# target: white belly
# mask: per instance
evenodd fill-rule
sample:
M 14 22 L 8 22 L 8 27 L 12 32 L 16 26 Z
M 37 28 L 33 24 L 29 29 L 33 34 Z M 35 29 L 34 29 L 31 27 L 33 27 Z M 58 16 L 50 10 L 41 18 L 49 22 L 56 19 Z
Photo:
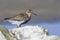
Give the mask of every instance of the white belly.
M 25 21 L 18 21 L 10 20 L 6 20 L 12 24 L 15 24 L 19 25 Z

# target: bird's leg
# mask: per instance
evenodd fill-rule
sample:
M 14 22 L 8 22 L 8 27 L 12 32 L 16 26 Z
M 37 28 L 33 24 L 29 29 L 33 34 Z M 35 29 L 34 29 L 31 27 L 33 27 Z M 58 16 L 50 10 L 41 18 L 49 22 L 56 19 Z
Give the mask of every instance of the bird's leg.
M 20 24 L 19 26 L 20 28 L 22 24 Z
M 19 26 L 16 27 L 19 28 Z
M 19 28 L 19 24 L 17 24 L 17 28 Z

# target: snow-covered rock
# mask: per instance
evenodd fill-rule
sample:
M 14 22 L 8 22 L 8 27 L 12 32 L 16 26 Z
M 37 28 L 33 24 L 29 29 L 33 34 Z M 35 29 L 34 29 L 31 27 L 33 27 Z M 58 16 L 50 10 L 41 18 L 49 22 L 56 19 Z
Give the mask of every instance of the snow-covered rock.
M 8 32 L 8 33 L 5 34 L 10 34 L 6 37 L 6 35 L 3 35 L 4 34 L 4 32 L 2 33 L 2 32 L 0 32 L 0 40 L 60 40 L 60 37 L 59 36 L 53 35 L 50 36 L 48 35 L 48 30 L 47 29 L 42 28 L 42 26 L 24 26 L 24 27 L 14 28 L 9 30 L 9 32 L 5 29 L 6 31 L 5 32 Z M 8 37 L 9 39 L 7 39 Z M 11 38 L 13 38 L 11 39 Z M 4 29 L 4 28 L 3 28 Z M 1 30 L 0 30 L 1 31 Z M 9 37 L 10 37 L 10 38 Z
M 11 33 L 15 35 L 13 36 L 17 39 L 15 40 L 60 40 L 60 37 L 56 36 L 52 35 L 54 36 L 48 36 L 48 30 L 47 29 L 43 29 L 42 26 L 23 26 L 25 27 L 15 28 L 11 30 Z

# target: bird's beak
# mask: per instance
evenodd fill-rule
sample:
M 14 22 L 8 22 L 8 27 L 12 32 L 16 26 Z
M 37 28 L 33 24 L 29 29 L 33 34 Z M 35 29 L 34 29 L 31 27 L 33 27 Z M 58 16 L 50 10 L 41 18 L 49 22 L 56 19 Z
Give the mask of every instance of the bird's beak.
M 31 13 L 36 16 L 38 15 L 35 13 Z

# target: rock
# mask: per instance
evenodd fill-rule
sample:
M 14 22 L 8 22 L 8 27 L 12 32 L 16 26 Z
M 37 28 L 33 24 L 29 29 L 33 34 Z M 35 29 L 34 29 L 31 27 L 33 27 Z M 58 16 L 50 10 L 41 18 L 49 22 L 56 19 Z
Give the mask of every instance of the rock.
M 48 30 L 47 29 L 43 29 L 42 26 L 26 26 L 18 28 L 13 28 L 11 31 L 12 35 L 13 33 L 16 39 L 17 40 L 60 40 L 60 37 L 56 36 L 48 36 Z
M 60 37 L 55 35 L 50 35 L 49 37 L 48 32 L 48 30 L 43 28 L 41 27 L 43 26 L 23 26 L 25 27 L 14 28 L 9 30 L 4 27 L 0 27 L 0 40 L 60 40 Z
M 1 32 L 0 36 L 4 36 L 4 38 L 0 37 L 2 38 L 0 40 L 3 40 L 5 38 L 7 40 L 14 40 L 9 31 L 9 30 L 4 27 L 0 26 L 0 32 Z
M 0 40 L 6 40 L 6 39 L 1 31 L 0 32 Z

